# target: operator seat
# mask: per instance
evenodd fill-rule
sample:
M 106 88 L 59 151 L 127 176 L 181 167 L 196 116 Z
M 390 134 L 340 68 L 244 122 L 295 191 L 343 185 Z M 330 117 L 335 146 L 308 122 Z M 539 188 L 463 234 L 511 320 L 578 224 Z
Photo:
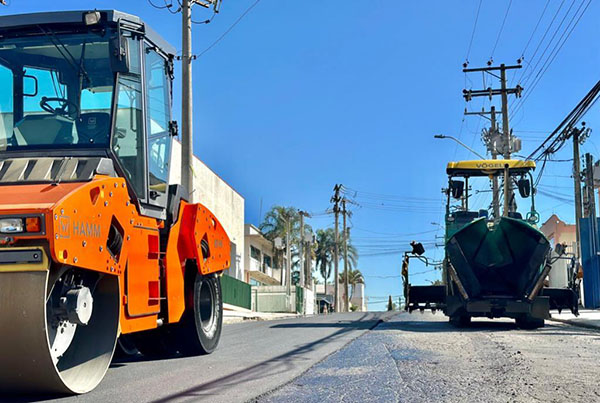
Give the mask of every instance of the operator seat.
M 14 130 L 14 136 L 16 141 L 16 145 L 22 146 L 35 145 L 49 145 L 53 144 L 58 145 L 73 144 L 72 126 L 73 127 L 72 121 L 66 118 L 54 115 L 44 114 L 31 114 L 26 116 L 16 124 Z
M 110 131 L 110 114 L 102 112 L 89 112 L 87 113 L 82 113 L 76 122 L 76 126 L 79 139 L 78 144 L 85 144 L 106 145 L 108 142 Z

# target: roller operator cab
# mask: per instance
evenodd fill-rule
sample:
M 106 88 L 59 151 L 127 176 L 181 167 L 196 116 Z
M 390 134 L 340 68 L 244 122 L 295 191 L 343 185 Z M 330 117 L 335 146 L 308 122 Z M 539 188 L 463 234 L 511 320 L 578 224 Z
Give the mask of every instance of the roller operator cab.
M 171 112 L 174 49 L 138 18 L 118 11 L 70 12 L 0 16 L 0 332 L 0 393 L 84 393 L 93 389 L 102 379 L 110 363 L 119 335 L 145 355 L 210 353 L 217 347 L 222 327 L 222 302 L 219 275 L 230 265 L 230 242 L 217 218 L 202 205 L 189 203 L 187 189 L 169 183 L 171 144 L 176 131 Z
M 525 328 L 541 327 L 549 316 L 550 309 L 569 309 L 577 315 L 578 303 L 578 285 L 574 280 L 567 288 L 552 288 L 543 285 L 555 259 L 565 258 L 562 245 L 557 245 L 555 256 L 550 255 L 551 246 L 548 240 L 536 227 L 540 217 L 535 208 L 535 192 L 532 172 L 535 168 L 535 162 L 516 160 L 477 160 L 452 162 L 447 165 L 448 187 L 444 190 L 447 197 L 445 220 L 445 257 L 442 264 L 442 285 L 414 286 L 409 283 L 408 263 L 411 257 L 419 257 L 424 252 L 405 254 L 402 274 L 405 286 L 406 307 L 407 311 L 430 309 L 442 309 L 453 324 L 462 325 L 468 324 L 472 317 L 505 317 L 514 318 L 519 326 Z M 519 212 L 518 205 L 527 206 Z

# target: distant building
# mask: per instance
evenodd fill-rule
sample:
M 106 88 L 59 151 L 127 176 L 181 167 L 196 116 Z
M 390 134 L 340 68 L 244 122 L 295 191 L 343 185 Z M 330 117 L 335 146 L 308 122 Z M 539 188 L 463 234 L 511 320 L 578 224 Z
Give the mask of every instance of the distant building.
M 567 251 L 572 252 L 576 244 L 576 226 L 573 224 L 568 224 L 561 220 L 556 214 L 553 214 L 541 225 L 540 230 L 546 237 L 549 241 L 553 248 L 557 243 L 563 243 L 567 244 Z
M 350 299 L 351 304 L 357 307 L 357 311 L 363 312 L 368 310 L 368 302 L 365 293 L 365 283 L 357 283 L 355 286 L 349 285 Z M 326 302 L 331 305 L 334 301 L 334 292 L 335 294 L 334 284 L 327 283 L 327 293 L 325 293 L 325 284 L 317 284 L 316 287 L 317 300 L 320 301 L 321 306 Z M 339 286 L 340 297 L 342 300 L 345 298 L 344 285 L 342 282 Z
M 554 213 L 550 218 L 543 223 L 539 230 L 546 236 L 552 247 L 560 243 L 567 244 L 566 253 L 572 256 L 576 249 L 576 226 L 573 224 L 568 224 L 563 221 Z M 568 267 L 570 263 L 570 259 L 558 259 L 553 262 L 548 278 L 548 286 L 553 287 L 566 287 L 569 282 L 569 272 Z M 555 257 L 557 256 L 555 252 L 552 252 Z
M 244 266 L 246 270 L 246 277 L 245 281 L 253 285 L 283 285 L 282 276 L 283 270 L 279 267 L 275 267 L 275 257 L 274 259 L 275 249 L 273 243 L 265 237 L 258 228 L 251 224 L 244 225 L 244 242 L 246 246 L 246 250 L 244 254 Z

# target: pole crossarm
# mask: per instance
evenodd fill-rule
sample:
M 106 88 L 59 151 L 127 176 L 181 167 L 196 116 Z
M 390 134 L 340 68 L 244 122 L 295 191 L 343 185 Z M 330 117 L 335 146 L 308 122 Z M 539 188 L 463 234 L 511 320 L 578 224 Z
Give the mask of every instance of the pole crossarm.
M 465 68 L 464 67 L 463 72 L 467 73 L 472 72 L 482 72 L 497 71 L 514 69 L 518 69 L 522 68 L 522 65 L 518 65 L 506 66 L 502 65 L 500 66 L 481 67 L 479 68 Z
M 216 14 L 217 12 L 218 14 L 221 3 L 221 0 L 189 0 L 192 5 L 198 5 L 202 7 L 207 8 L 213 7 L 213 8 Z
M 494 89 L 490 88 L 482 90 L 471 90 L 463 89 L 463 96 L 466 101 L 470 101 L 474 97 L 487 96 L 491 99 L 493 96 L 507 94 L 515 94 L 520 97 L 524 88 L 518 85 L 514 88 L 504 89 Z

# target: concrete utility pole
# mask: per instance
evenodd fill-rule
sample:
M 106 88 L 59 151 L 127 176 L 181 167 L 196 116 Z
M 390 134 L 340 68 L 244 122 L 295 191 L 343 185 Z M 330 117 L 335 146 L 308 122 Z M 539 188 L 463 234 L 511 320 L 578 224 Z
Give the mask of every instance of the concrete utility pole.
M 349 229 L 347 226 L 347 217 L 348 213 L 346 209 L 346 200 L 345 197 L 342 201 L 343 227 L 344 239 L 344 302 L 344 311 L 347 312 L 349 311 L 349 281 L 348 274 L 349 269 L 348 264 L 348 239 Z
M 500 216 L 499 201 L 499 193 L 498 178 L 495 174 L 492 180 L 492 184 L 493 198 L 492 203 L 494 219 Z M 491 106 L 491 126 L 490 131 L 495 134 L 499 133 L 498 132 L 496 117 L 496 111 L 495 106 Z M 491 151 L 492 159 L 497 159 L 498 154 L 495 147 Z
M 491 155 L 492 159 L 496 159 L 500 154 L 506 159 L 511 159 L 511 153 L 520 151 L 521 146 L 518 138 L 512 136 L 509 125 L 508 100 L 508 94 L 514 94 L 518 97 L 522 95 L 523 88 L 519 85 L 513 88 L 507 88 L 506 70 L 523 68 L 521 65 L 507 66 L 502 64 L 498 67 L 468 68 L 464 68 L 463 72 L 467 73 L 472 72 L 481 72 L 489 74 L 499 79 L 501 85 L 500 89 L 492 89 L 491 87 L 481 90 L 463 90 L 463 96 L 467 102 L 471 101 L 473 97 L 488 96 L 491 102 L 494 95 L 501 95 L 502 109 L 502 135 L 498 132 L 496 121 L 496 113 L 494 105 L 490 111 L 474 112 L 465 112 L 465 115 L 471 115 L 475 114 L 480 115 L 490 114 L 491 127 L 487 136 L 484 133 L 484 140 Z M 495 217 L 499 217 L 498 178 L 494 176 L 493 183 L 493 208 Z M 512 186 L 505 186 L 505 190 L 508 189 L 508 200 L 511 200 Z M 500 70 L 500 77 L 492 72 Z M 505 177 L 505 181 L 510 180 Z
M 505 159 L 510 159 L 511 155 L 512 142 L 511 139 L 511 133 L 509 128 L 508 109 L 508 98 L 506 78 L 506 68 L 504 64 L 501 64 L 501 90 L 502 112 L 502 117 L 503 125 L 502 127 L 504 136 L 508 145 L 506 149 L 506 153 L 504 155 Z M 519 85 L 517 89 L 516 88 L 517 93 L 520 92 Z M 505 182 L 509 179 L 505 178 Z
M 181 158 L 181 185 L 187 188 L 190 196 L 194 190 L 193 181 L 193 103 L 192 78 L 192 61 L 196 58 L 192 54 L 192 21 L 191 10 L 193 5 L 199 5 L 206 8 L 213 7 L 215 14 L 219 11 L 220 0 L 180 0 L 182 19 L 182 53 L 181 57 L 182 69 L 182 105 L 181 128 L 182 153 Z
M 580 143 L 580 135 L 581 131 L 574 127 L 571 131 L 573 139 L 573 172 L 574 186 L 575 208 L 576 244 L 576 258 L 579 262 L 581 258 L 581 246 L 580 223 L 582 216 L 582 203 L 581 180 L 580 153 L 579 149 Z
M 299 246 L 298 244 L 299 250 L 299 273 L 300 277 L 299 278 L 300 286 L 303 287 L 305 286 L 305 279 L 304 256 L 304 247 L 303 249 L 304 243 L 304 216 L 308 214 L 303 211 L 299 211 L 300 221 L 300 231 Z
M 312 256 L 311 251 L 313 243 L 312 240 L 306 243 L 308 247 L 305 248 L 305 267 L 306 271 L 305 278 L 305 282 L 308 288 L 313 289 L 312 266 Z
M 286 219 L 286 258 L 287 262 L 286 267 L 286 293 L 288 297 L 288 301 L 291 294 L 291 254 L 290 241 L 291 221 L 291 217 L 287 216 Z
M 587 153 L 585 155 L 585 186 L 584 191 L 585 207 L 584 212 L 585 216 L 589 218 L 590 222 L 590 229 L 589 233 L 592 243 L 591 247 L 593 255 L 598 249 L 597 225 L 596 216 L 595 196 L 594 181 L 594 177 L 593 173 L 594 169 L 593 162 L 593 158 L 591 154 Z
M 334 195 L 331 200 L 334 204 L 335 227 L 334 230 L 335 235 L 334 238 L 334 306 L 334 312 L 340 312 L 339 303 L 339 244 L 339 213 L 340 211 L 339 204 L 341 200 L 340 196 L 341 184 L 336 184 L 334 188 Z M 327 280 L 325 278 L 325 283 Z
M 181 183 L 188 191 L 191 195 L 194 189 L 193 184 L 193 110 L 192 87 L 192 47 L 191 32 L 192 28 L 191 15 L 191 0 L 183 0 L 182 9 L 182 54 L 181 58 L 182 66 L 182 106 L 181 129 L 182 138 Z

